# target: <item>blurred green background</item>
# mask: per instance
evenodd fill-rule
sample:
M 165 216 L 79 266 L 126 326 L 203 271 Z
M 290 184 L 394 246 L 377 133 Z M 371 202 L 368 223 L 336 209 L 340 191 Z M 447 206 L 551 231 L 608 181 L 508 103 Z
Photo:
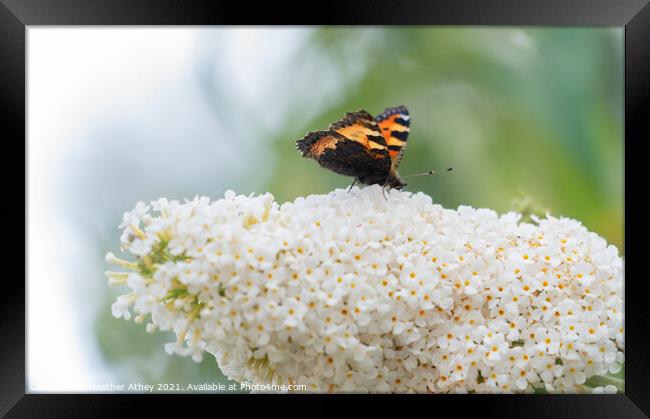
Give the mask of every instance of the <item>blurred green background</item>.
M 452 167 L 454 171 L 445 175 L 408 179 L 408 191 L 423 191 L 448 209 L 463 205 L 492 208 L 501 214 L 513 208 L 514 199 L 528 198 L 557 216 L 573 217 L 623 251 L 623 28 L 390 27 L 334 28 L 194 29 L 192 61 L 180 81 L 161 86 L 154 100 L 139 105 L 135 112 L 112 112 L 84 132 L 79 146 L 70 150 L 61 163 L 67 173 L 60 178 L 59 207 L 87 240 L 86 266 L 70 265 L 70 275 L 91 283 L 92 293 L 78 293 L 70 297 L 92 318 L 92 332 L 83 335 L 97 347 L 98 357 L 115 382 L 194 383 L 224 381 L 212 356 L 206 356 L 201 364 L 163 352 L 163 343 L 174 339 L 170 334 L 146 334 L 144 326 L 112 318 L 110 305 L 123 290 L 110 290 L 102 273 L 107 268 L 102 255 L 118 249 L 120 216 L 139 200 L 147 201 L 163 196 L 176 200 L 206 194 L 217 200 L 229 188 L 241 193 L 270 191 L 280 202 L 349 186 L 351 180 L 321 168 L 315 162 L 301 157 L 294 144 L 309 131 L 323 129 L 349 111 L 364 109 L 375 116 L 386 108 L 405 104 L 411 113 L 411 133 L 399 171 L 402 175 Z

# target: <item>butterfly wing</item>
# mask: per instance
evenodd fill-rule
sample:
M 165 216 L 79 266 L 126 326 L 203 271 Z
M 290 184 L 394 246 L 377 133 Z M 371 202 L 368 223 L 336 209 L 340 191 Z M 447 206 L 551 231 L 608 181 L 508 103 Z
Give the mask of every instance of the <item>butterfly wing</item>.
M 340 174 L 357 177 L 362 183 L 377 183 L 386 179 L 390 170 L 391 162 L 386 142 L 377 123 L 370 114 L 364 111 L 347 113 L 340 121 L 331 124 L 328 131 L 317 131 L 308 133 L 305 137 L 297 142 L 297 147 L 304 157 L 314 158 L 322 166 Z
M 339 143 L 346 140 L 345 137 L 335 132 L 329 131 L 314 131 L 309 133 L 301 139 L 297 141 L 297 148 L 301 153 L 303 157 L 311 158 L 317 160 L 328 150 L 336 150 Z
M 385 139 L 379 126 L 372 116 L 366 111 L 361 110 L 359 111 L 346 113 L 343 119 L 330 125 L 329 129 L 338 133 L 351 140 L 359 143 L 372 153 L 378 151 L 387 150 L 387 145 Z
M 407 144 L 407 140 L 410 129 L 410 118 L 408 110 L 404 105 L 399 107 L 389 108 L 375 118 L 377 124 L 381 130 L 392 162 L 391 168 L 394 170 L 398 167 Z

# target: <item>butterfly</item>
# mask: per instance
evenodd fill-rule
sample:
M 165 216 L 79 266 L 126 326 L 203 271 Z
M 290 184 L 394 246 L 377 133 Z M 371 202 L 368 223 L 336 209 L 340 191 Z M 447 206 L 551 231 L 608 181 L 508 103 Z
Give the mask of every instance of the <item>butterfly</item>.
M 355 178 L 351 187 L 358 181 L 366 185 L 380 184 L 384 187 L 402 189 L 406 185 L 398 175 L 397 170 L 405 149 L 410 128 L 409 112 L 405 106 L 389 108 L 375 118 L 364 110 L 346 113 L 342 119 L 330 125 L 328 130 L 310 132 L 297 142 L 297 147 L 303 157 L 315 159 L 321 166 L 339 174 Z

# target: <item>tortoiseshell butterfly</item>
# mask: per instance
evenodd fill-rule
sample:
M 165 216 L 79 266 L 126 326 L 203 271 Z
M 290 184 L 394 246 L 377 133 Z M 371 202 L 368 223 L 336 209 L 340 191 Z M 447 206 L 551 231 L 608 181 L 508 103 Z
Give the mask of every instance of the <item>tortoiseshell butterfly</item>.
M 347 113 L 341 120 L 330 125 L 328 131 L 313 131 L 297 142 L 297 148 L 304 157 L 315 159 L 321 166 L 340 174 L 353 177 L 360 182 L 368 185 L 377 184 L 401 190 L 406 185 L 396 173 L 407 143 L 410 123 L 409 113 L 405 105 L 386 109 L 383 113 L 373 118 L 366 110 Z

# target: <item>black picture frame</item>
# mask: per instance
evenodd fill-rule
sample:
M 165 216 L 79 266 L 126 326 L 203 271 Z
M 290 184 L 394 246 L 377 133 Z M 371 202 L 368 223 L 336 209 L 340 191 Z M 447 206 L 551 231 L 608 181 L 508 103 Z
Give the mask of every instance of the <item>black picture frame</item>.
M 647 417 L 650 413 L 650 308 L 644 285 L 646 278 L 641 263 L 646 246 L 643 241 L 650 233 L 650 206 L 646 203 L 643 189 L 637 190 L 633 183 L 643 184 L 645 154 L 640 151 L 648 138 L 650 99 L 650 7 L 647 0 L 548 0 L 543 2 L 528 0 L 387 1 L 383 0 L 284 4 L 255 2 L 246 4 L 222 1 L 72 0 L 0 0 L 0 109 L 4 134 L 2 175 L 5 197 L 0 204 L 0 230 L 6 234 L 0 243 L 10 275 L 5 274 L 0 306 L 0 384 L 0 414 L 10 417 L 99 417 L 135 414 L 134 404 L 154 404 L 168 414 L 175 410 L 186 413 L 203 406 L 219 415 L 232 408 L 239 409 L 235 414 L 246 416 L 256 407 L 273 416 L 310 416 L 315 413 L 340 414 L 341 408 L 331 401 L 345 400 L 357 403 L 368 414 L 393 407 L 405 415 L 421 409 L 431 415 L 446 414 L 457 416 L 471 411 L 503 417 L 599 417 L 608 418 Z M 524 395 L 502 396 L 436 396 L 434 401 L 425 396 L 328 396 L 306 395 L 282 397 L 239 395 L 59 395 L 26 394 L 25 297 L 26 265 L 18 264 L 20 219 L 27 234 L 27 189 L 26 116 L 26 30 L 30 25 L 236 25 L 272 24 L 402 25 L 616 26 L 625 28 L 625 273 L 626 390 L 624 395 Z M 19 180 L 21 161 L 25 163 L 23 184 Z M 249 403 L 256 397 L 265 397 L 258 403 Z M 288 402 L 292 409 L 279 406 Z M 235 403 L 225 407 L 226 401 Z

